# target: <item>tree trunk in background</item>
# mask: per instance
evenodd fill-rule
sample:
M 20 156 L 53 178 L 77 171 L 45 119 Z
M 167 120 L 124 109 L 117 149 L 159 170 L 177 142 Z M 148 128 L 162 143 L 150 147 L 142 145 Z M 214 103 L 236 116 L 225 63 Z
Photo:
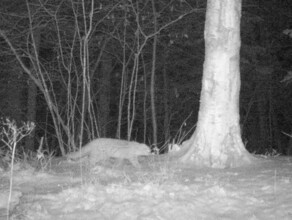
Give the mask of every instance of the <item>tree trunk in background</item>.
M 27 121 L 32 122 L 36 122 L 36 102 L 37 92 L 37 88 L 34 82 L 30 79 L 28 79 L 28 84 L 27 82 L 28 89 L 27 87 L 28 92 L 27 103 L 27 110 L 26 115 Z M 35 129 L 33 129 L 30 135 L 26 137 L 25 145 L 25 149 L 28 150 L 34 150 L 35 136 Z
M 204 166 L 217 168 L 236 167 L 245 164 L 251 163 L 252 157 L 246 150 L 242 142 L 239 121 L 239 107 L 240 73 L 239 68 L 240 32 L 241 0 L 208 0 L 205 27 L 205 57 L 200 104 L 197 127 L 193 135 L 190 139 L 183 143 L 181 162 L 189 164 L 193 166 Z
M 292 156 L 292 130 L 291 128 L 290 135 L 291 135 L 289 139 L 286 153 L 287 156 Z
M 104 59 L 102 62 L 101 75 L 100 80 L 99 101 L 99 119 L 100 131 L 101 137 L 106 137 L 108 132 L 109 115 L 110 111 L 109 107 L 110 105 L 110 90 L 111 86 L 110 82 L 112 67 L 112 60 L 110 56 L 106 53 L 103 54 L 105 54 Z
M 36 123 L 36 105 L 37 91 L 37 87 L 36 85 L 30 77 L 28 77 L 27 88 L 28 93 L 27 98 L 27 108 L 26 117 L 27 121 Z M 33 129 L 29 136 L 28 135 L 25 139 L 25 149 L 28 150 L 34 150 L 35 138 L 35 129 Z M 34 33 L 32 34 L 34 34 L 35 46 L 36 47 L 37 53 L 39 53 L 40 41 L 40 30 L 36 29 Z M 30 69 L 32 74 L 35 74 L 35 70 L 31 64 L 28 65 L 30 65 Z M 31 54 L 34 54 L 33 48 L 31 48 Z M 34 55 L 38 57 L 38 54 Z
M 269 140 L 268 127 L 268 117 L 267 119 L 268 114 L 267 95 L 265 91 L 265 89 L 262 89 L 264 90 L 260 93 L 258 93 L 257 105 L 258 117 L 258 125 L 259 125 L 258 129 L 259 133 L 259 137 L 256 138 L 257 141 L 258 139 L 258 143 L 257 150 L 256 148 L 257 153 L 263 154 L 267 152 L 265 152 L 268 148 Z
M 155 85 L 156 65 L 156 60 L 157 40 L 157 34 L 155 34 L 153 41 L 153 45 L 152 60 L 151 81 L 150 86 L 150 92 L 151 108 L 151 112 L 153 137 L 153 141 L 152 145 L 155 147 L 153 148 L 157 147 L 157 119 L 156 114 L 155 95 Z M 158 33 L 157 32 L 157 17 L 156 11 L 155 4 L 154 0 L 152 0 L 152 6 L 154 22 L 154 33 Z
M 272 129 L 271 127 L 272 131 L 273 129 L 272 136 L 273 134 L 272 139 L 273 146 L 276 146 L 277 151 L 280 153 L 285 155 L 286 153 L 285 148 L 282 144 L 281 139 L 281 132 L 280 134 L 281 128 L 280 130 L 277 118 L 277 115 L 276 115 L 273 107 L 272 107 L 273 109 L 271 110 L 272 114 L 271 118 L 272 120 Z M 274 105 L 270 105 L 272 106 Z
M 164 100 L 163 102 L 164 106 L 164 141 L 165 143 L 169 140 L 170 136 L 170 131 L 169 129 L 170 125 L 169 103 L 169 85 L 167 73 L 167 66 L 166 68 L 167 62 L 166 63 L 167 55 L 167 51 L 166 49 L 164 54 L 163 73 L 163 88 L 164 96 L 163 94 Z
M 6 85 L 4 85 L 4 89 L 7 91 L 7 95 L 4 99 L 4 103 L 1 103 L 2 107 L 1 108 L 1 113 L 8 117 L 8 116 L 15 120 L 17 122 L 19 122 L 24 119 L 22 118 L 23 114 L 22 110 L 23 110 L 22 100 L 23 98 L 23 83 L 20 76 L 21 72 L 22 71 L 17 68 L 12 68 L 13 72 L 6 78 L 8 82 L 6 80 Z

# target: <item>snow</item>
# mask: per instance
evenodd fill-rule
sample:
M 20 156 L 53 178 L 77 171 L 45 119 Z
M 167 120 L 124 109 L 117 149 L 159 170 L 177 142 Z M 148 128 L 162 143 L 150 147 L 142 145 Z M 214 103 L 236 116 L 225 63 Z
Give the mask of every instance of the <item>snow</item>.
M 178 168 L 168 170 L 170 178 L 165 177 L 165 169 L 155 171 L 146 169 L 135 172 L 133 170 L 113 171 L 122 173 L 118 182 L 115 175 L 115 181 L 108 181 L 104 185 L 99 178 L 94 178 L 87 182 L 78 177 L 50 172 L 35 172 L 30 169 L 14 171 L 14 184 L 11 202 L 10 219 L 34 219 L 39 220 L 43 219 L 54 220 L 60 219 L 69 220 L 73 219 L 128 220 L 166 220 L 205 219 L 250 219 L 254 220 L 261 219 L 292 219 L 292 158 L 286 157 L 264 158 L 260 164 L 234 169 L 188 169 Z M 2 171 L 1 176 L 0 189 L 0 219 L 5 219 L 9 186 L 9 172 Z M 98 175 L 103 176 L 100 169 Z M 104 172 L 107 176 L 110 172 Z

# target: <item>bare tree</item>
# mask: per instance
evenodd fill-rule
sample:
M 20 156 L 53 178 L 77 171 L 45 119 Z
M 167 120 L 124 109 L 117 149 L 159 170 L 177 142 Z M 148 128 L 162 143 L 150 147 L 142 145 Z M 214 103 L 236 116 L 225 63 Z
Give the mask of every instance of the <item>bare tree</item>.
M 190 139 L 183 143 L 184 149 L 186 150 L 180 160 L 184 163 L 195 164 L 199 166 L 204 166 L 220 168 L 231 167 L 235 167 L 244 164 L 251 163 L 253 158 L 246 150 L 242 141 L 239 120 L 239 107 L 240 73 L 239 67 L 240 33 L 241 0 L 208 0 L 205 27 L 205 57 L 201 95 L 201 100 L 196 131 Z

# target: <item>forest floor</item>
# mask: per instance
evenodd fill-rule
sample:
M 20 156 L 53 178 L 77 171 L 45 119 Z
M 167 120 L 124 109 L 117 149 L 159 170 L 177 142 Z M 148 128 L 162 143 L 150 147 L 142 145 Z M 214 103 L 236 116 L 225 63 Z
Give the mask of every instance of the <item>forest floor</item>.
M 14 164 L 13 187 L 10 202 L 10 218 L 7 217 L 7 204 L 9 193 L 10 170 L 6 171 L 0 170 L 0 219 L 68 220 L 78 219 L 89 220 L 183 220 L 192 219 L 196 220 L 229 219 L 244 219 L 285 220 L 292 219 L 292 157 L 261 157 L 259 163 L 240 168 L 228 169 L 188 169 L 171 166 L 166 162 L 149 164 L 138 169 L 125 162 L 120 166 L 109 165 L 112 161 L 103 166 L 98 165 L 89 171 L 84 164 L 80 162 L 75 163 L 56 159 L 45 169 L 37 170 L 29 166 L 19 163 Z

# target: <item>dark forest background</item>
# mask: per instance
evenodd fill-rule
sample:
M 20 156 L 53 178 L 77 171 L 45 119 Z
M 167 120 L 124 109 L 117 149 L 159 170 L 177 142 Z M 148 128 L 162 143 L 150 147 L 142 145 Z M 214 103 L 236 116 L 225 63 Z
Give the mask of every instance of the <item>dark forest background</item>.
M 201 80 L 204 57 L 204 27 L 206 0 L 98 0 L 94 1 L 68 0 L 0 0 L 0 117 L 8 117 L 17 121 L 33 121 L 36 125 L 34 132 L 22 142 L 23 149 L 35 151 L 42 141 L 43 149 L 63 154 L 96 137 L 108 137 L 135 140 L 153 146 L 157 145 L 163 153 L 165 144 L 173 141 L 180 143 L 191 135 L 195 127 L 200 101 Z M 241 27 L 241 86 L 240 109 L 242 137 L 247 149 L 251 152 L 266 154 L 275 152 L 286 155 L 292 155 L 292 118 L 292 33 L 292 0 L 243 0 Z M 155 104 L 151 106 L 151 97 Z

